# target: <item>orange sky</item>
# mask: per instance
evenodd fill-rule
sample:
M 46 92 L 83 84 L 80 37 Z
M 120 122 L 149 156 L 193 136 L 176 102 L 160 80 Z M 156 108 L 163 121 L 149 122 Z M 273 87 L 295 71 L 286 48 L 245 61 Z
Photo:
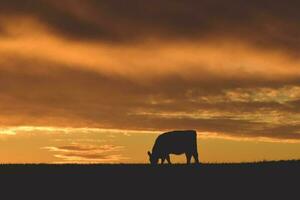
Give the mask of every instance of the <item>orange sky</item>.
M 196 129 L 198 133 L 198 145 L 201 160 L 205 162 L 233 162 L 281 159 L 299 159 L 300 125 L 300 60 L 298 54 L 300 48 L 298 19 L 300 15 L 295 8 L 300 5 L 291 5 L 265 0 L 245 3 L 241 0 L 226 2 L 202 0 L 198 1 L 189 0 L 185 2 L 131 1 L 124 5 L 121 1 L 113 0 L 109 1 L 77 0 L 68 1 L 32 0 L 21 2 L 14 0 L 0 2 L 0 159 L 2 163 L 35 162 L 59 163 L 70 162 L 114 162 L 147 162 L 146 152 L 150 150 L 157 134 L 168 130 L 181 129 Z M 173 157 L 178 161 L 182 161 L 182 157 Z

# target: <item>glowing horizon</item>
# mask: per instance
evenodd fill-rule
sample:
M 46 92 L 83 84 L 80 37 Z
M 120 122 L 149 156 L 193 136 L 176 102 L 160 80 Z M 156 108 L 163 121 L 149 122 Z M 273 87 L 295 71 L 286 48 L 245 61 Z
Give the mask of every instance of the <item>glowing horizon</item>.
M 87 127 L 76 128 L 68 127 L 50 127 L 42 126 L 38 127 L 32 126 L 16 126 L 12 127 L 0 127 L 0 141 L 3 143 L 11 143 L 18 146 L 18 148 L 12 148 L 6 145 L 2 146 L 0 157 L 3 157 L 9 151 L 8 155 L 12 155 L 11 158 L 1 163 L 51 163 L 55 164 L 70 163 L 148 163 L 146 152 L 151 149 L 156 137 L 164 131 L 119 130 L 115 129 L 87 128 Z M 198 132 L 198 148 L 200 152 L 201 162 L 214 162 L 218 163 L 227 162 L 255 162 L 265 160 L 293 159 L 300 153 L 290 154 L 294 148 L 299 149 L 300 140 L 284 140 L 259 137 L 253 138 L 239 137 L 231 137 L 225 134 L 221 136 L 219 133 L 205 132 Z M 280 156 L 276 155 L 256 158 L 256 154 L 264 152 L 258 152 L 257 147 L 262 150 L 264 146 L 270 146 L 277 151 L 281 150 Z M 249 148 L 247 152 L 226 152 L 230 148 L 238 148 L 243 143 L 245 149 Z M 184 162 L 184 156 L 171 156 L 175 162 Z M 239 154 L 253 154 L 251 157 L 240 159 Z M 18 153 L 31 152 L 20 157 L 14 162 L 14 156 L 18 157 Z M 34 143 L 35 149 L 28 148 L 28 140 Z M 139 138 L 140 145 L 135 144 Z M 225 150 L 226 159 L 222 157 Z M 122 138 L 126 138 L 126 141 L 117 138 Z M 290 149 L 289 145 L 294 146 Z

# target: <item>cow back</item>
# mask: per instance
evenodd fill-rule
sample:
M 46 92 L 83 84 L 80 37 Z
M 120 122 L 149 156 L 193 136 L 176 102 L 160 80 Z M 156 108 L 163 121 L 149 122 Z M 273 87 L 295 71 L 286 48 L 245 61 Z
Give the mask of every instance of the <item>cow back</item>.
M 173 154 L 192 153 L 197 152 L 197 138 L 196 131 L 192 130 L 188 130 L 184 131 L 176 131 L 168 132 L 161 134 L 156 140 L 153 149 L 153 153 L 157 155 L 157 156 L 169 154 Z

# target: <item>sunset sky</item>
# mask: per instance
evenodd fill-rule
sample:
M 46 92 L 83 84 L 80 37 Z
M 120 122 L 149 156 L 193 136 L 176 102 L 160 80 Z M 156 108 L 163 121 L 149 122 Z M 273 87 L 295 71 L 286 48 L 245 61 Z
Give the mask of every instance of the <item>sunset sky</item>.
M 280 1 L 266 0 L 187 0 L 183 1 L 171 0 L 127 0 L 0 0 L 0 163 L 148 163 L 147 151 L 151 149 L 157 135 L 168 130 L 195 129 L 198 133 L 198 149 L 201 162 L 240 162 L 266 160 L 300 159 L 300 14 L 299 10 L 300 2 L 295 0 Z M 184 162 L 185 156 L 171 156 L 175 162 Z

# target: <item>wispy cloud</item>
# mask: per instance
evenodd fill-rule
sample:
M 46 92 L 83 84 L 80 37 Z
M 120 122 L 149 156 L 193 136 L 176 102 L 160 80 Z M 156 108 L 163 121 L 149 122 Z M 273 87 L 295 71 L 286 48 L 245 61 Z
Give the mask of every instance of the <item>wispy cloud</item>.
M 91 145 L 71 144 L 73 145 L 55 147 L 53 146 L 45 147 L 41 148 L 52 152 L 53 152 L 55 157 L 60 159 L 60 160 L 56 162 L 62 162 L 95 163 L 110 163 L 121 162 L 129 158 L 125 157 L 120 154 L 116 154 L 116 152 L 119 152 L 123 150 L 122 146 L 107 145 L 97 146 Z
M 79 133 L 86 134 L 90 133 L 109 134 L 122 134 L 128 136 L 130 136 L 130 134 L 142 133 L 146 134 L 147 133 L 160 133 L 157 131 L 152 131 L 134 130 L 114 129 L 93 128 L 91 127 L 73 128 L 75 127 L 61 127 L 33 126 L 7 126 L 5 127 L 0 127 L 0 135 L 14 135 L 27 133 L 30 134 L 36 134 L 34 133 L 43 134 L 56 134 L 54 133 L 61 134 L 72 134 Z

